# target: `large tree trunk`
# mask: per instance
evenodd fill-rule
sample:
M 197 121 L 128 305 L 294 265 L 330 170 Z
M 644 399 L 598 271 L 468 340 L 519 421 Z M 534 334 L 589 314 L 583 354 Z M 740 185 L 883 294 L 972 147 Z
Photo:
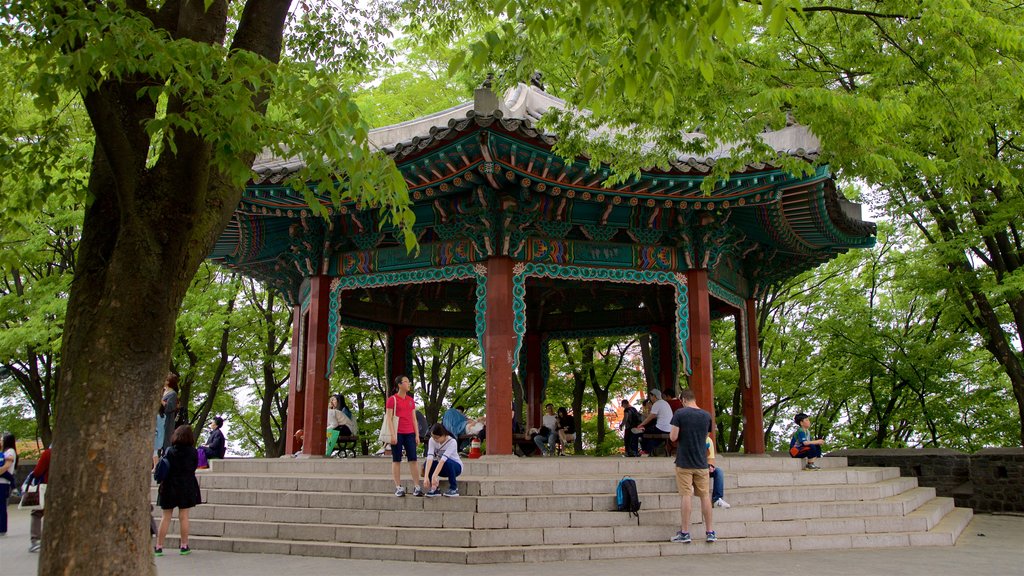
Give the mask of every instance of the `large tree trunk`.
M 82 96 L 96 134 L 89 185 L 90 204 L 86 210 L 78 264 L 70 294 L 63 337 L 62 364 L 48 502 L 47 533 L 39 566 L 39 574 L 151 575 L 155 573 L 148 526 L 151 455 L 160 387 L 168 371 L 175 318 L 191 280 L 239 201 L 242 189 L 211 168 L 211 146 L 195 134 L 173 132 L 177 153 L 164 152 L 153 166 L 147 166 L 150 138 L 143 127 L 156 114 L 156 104 L 138 97 L 139 88 L 164 84 L 165 78 L 108 78 Z M 253 51 L 276 62 L 280 53 L 284 21 L 290 2 L 277 0 L 250 0 L 245 6 L 232 49 Z M 214 44 L 224 43 L 228 3 L 218 0 L 211 3 L 171 3 L 156 17 L 176 37 Z M 190 103 L 171 98 L 168 112 L 185 109 Z M 259 110 L 265 109 L 266 92 L 253 101 Z M 253 154 L 239 156 L 241 162 L 251 163 Z
M 164 200 L 198 190 L 196 179 L 206 172 L 201 165 L 182 164 L 189 173 L 166 179 L 154 177 L 140 179 L 136 189 L 115 179 L 107 159 L 110 154 L 98 145 L 94 155 L 90 189 L 95 200 L 87 210 L 80 252 L 80 266 L 71 289 L 62 350 L 63 366 L 51 472 L 45 550 L 40 565 L 40 574 L 153 574 L 153 567 L 148 530 L 150 471 L 154 423 L 162 382 L 167 375 L 176 314 L 190 282 L 213 239 L 225 223 L 241 192 L 221 199 L 219 206 L 205 214 L 167 212 Z M 130 214 L 120 201 L 130 196 L 142 202 Z M 109 191 L 120 186 L 118 198 Z

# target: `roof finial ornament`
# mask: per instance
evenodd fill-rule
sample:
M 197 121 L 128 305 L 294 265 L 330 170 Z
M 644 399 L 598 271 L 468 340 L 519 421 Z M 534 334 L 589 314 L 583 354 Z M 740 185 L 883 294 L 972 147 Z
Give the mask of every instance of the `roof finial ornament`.
M 531 85 L 536 87 L 542 91 L 545 91 L 545 87 L 543 83 L 543 73 L 539 71 L 535 71 L 529 76 L 529 81 Z
M 492 89 L 494 77 L 493 73 L 488 73 L 486 78 L 479 88 L 474 91 L 474 104 L 473 115 L 477 117 L 482 117 L 501 116 L 501 103 L 499 99 Z

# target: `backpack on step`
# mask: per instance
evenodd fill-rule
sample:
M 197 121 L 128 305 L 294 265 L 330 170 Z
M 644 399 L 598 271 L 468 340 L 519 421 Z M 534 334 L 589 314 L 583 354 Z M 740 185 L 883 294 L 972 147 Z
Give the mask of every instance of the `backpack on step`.
M 616 502 L 617 510 L 627 512 L 639 517 L 638 512 L 642 504 L 639 499 L 635 481 L 631 478 L 627 476 L 621 479 L 618 483 L 616 491 Z

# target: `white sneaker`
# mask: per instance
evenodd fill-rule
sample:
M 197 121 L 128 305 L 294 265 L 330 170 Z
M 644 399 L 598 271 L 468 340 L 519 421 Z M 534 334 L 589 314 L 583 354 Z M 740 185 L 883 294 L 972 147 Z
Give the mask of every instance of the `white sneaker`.
M 714 502 L 714 506 L 720 508 L 726 509 L 731 508 L 731 505 L 725 501 L 721 497 Z

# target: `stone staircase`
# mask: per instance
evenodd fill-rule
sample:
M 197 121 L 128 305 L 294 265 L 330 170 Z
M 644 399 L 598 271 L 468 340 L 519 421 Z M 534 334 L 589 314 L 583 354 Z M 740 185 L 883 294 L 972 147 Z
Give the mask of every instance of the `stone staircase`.
M 543 458 L 490 457 L 466 461 L 458 498 L 396 498 L 390 474 L 390 460 L 370 457 L 342 460 L 213 460 L 211 470 L 198 472 L 205 503 L 192 510 L 190 546 L 202 550 L 471 564 L 599 559 L 710 553 L 953 545 L 973 514 L 970 509 L 955 508 L 952 499 L 935 497 L 934 489 L 918 487 L 915 478 L 901 478 L 896 468 L 850 468 L 844 458 L 824 458 L 821 472 L 802 471 L 798 460 L 776 457 L 719 455 L 718 462 L 726 473 L 726 498 L 733 508 L 714 510 L 714 527 L 720 539 L 716 544 L 705 544 L 698 502 L 694 500 L 692 544 L 669 543 L 679 524 L 679 502 L 671 458 Z M 616 482 L 625 474 L 635 478 L 642 503 L 639 519 L 613 509 Z M 176 519 L 165 546 L 178 546 Z

